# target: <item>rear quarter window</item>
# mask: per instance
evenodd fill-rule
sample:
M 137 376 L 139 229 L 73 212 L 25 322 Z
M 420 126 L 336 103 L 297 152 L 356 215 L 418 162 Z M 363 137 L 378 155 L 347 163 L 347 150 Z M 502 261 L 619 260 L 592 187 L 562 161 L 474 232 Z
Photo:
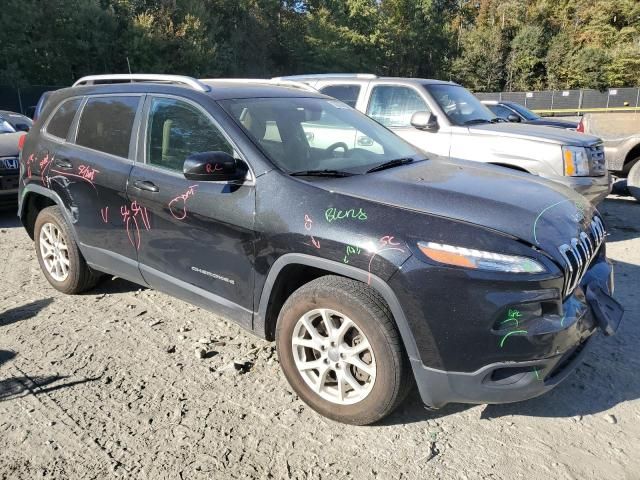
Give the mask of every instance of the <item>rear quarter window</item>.
M 71 125 L 81 102 L 81 98 L 65 100 L 58 108 L 50 120 L 46 128 L 46 132 L 51 135 L 61 139 L 66 139 Z
M 99 151 L 120 157 L 127 158 L 129 153 L 129 148 L 133 125 L 140 99 L 138 96 L 107 96 L 89 98 L 82 112 L 78 128 L 76 144 Z
M 355 108 L 360 91 L 360 86 L 356 85 L 331 85 L 321 89 L 320 92 L 326 95 L 333 97 L 354 108 Z

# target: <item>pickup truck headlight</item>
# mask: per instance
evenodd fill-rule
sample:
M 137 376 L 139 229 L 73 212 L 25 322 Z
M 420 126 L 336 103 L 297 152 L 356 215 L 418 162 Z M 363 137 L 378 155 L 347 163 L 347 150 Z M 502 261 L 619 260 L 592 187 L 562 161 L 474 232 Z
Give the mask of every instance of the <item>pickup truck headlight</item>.
M 589 161 L 585 147 L 569 146 L 562 146 L 562 152 L 564 163 L 564 175 L 569 176 L 589 176 L 590 172 Z
M 495 271 L 515 273 L 540 273 L 546 271 L 545 267 L 534 259 L 521 256 L 509 255 L 472 249 L 439 243 L 429 242 L 419 242 L 418 246 L 422 253 L 432 260 L 436 262 L 448 265 L 481 270 Z

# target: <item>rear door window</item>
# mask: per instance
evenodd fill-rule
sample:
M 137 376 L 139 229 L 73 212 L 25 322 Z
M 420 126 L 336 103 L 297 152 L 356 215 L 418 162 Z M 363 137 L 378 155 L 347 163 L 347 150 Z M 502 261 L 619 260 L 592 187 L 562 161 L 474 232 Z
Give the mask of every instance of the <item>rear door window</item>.
M 134 121 L 141 96 L 105 96 L 89 98 L 82 112 L 78 128 L 76 144 L 109 154 L 125 158 L 129 157 L 129 148 Z
M 409 127 L 412 115 L 417 111 L 429 111 L 425 101 L 415 89 L 409 87 L 399 86 L 382 85 L 374 87 L 368 107 L 367 114 L 380 123 L 388 127 Z
M 61 139 L 66 139 L 71 125 L 81 102 L 80 98 L 66 100 L 60 105 L 49 121 L 45 131 L 51 135 Z
M 361 87 L 357 85 L 331 85 L 320 89 L 320 92 L 324 94 L 335 98 L 341 101 L 354 108 L 355 108 L 360 91 Z

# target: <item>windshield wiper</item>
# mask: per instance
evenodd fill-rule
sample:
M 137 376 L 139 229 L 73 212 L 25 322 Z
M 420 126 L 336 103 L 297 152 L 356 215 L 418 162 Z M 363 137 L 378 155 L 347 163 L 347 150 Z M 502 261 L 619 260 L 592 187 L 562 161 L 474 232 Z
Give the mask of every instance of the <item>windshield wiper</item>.
M 478 119 L 472 119 L 464 122 L 463 125 L 468 125 L 486 123 L 491 123 L 491 121 L 486 119 L 476 118 Z
M 398 159 L 390 160 L 374 167 L 373 167 L 366 171 L 366 173 L 370 173 L 398 166 L 414 162 L 413 158 L 400 158 Z
M 315 176 L 338 177 L 345 177 L 355 175 L 349 172 L 337 170 L 325 169 L 318 169 L 316 170 L 305 170 L 293 172 L 288 175 L 293 176 Z

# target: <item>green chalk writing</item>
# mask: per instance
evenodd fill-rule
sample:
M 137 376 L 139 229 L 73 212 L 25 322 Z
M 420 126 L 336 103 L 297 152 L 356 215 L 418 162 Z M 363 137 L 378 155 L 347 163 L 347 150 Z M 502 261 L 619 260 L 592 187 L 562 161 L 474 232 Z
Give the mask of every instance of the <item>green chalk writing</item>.
M 343 210 L 339 210 L 336 208 L 329 208 L 325 210 L 325 217 L 326 221 L 330 223 L 335 221 L 347 219 L 353 219 L 361 221 L 367 220 L 367 215 L 365 211 L 361 208 L 356 211 L 355 209 Z

